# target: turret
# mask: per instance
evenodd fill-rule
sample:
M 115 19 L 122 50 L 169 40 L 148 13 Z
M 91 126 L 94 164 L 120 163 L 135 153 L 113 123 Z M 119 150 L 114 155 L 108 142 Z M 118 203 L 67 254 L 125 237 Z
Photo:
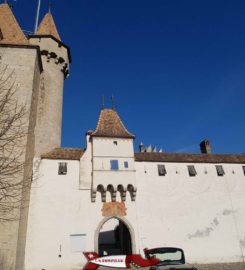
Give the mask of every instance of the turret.
M 44 16 L 44 17 L 39 26 L 36 33 L 33 35 L 29 36 L 29 40 L 30 44 L 37 45 L 40 47 L 41 56 L 43 67 L 43 71 L 40 82 L 39 89 L 38 107 L 37 114 L 37 123 L 35 131 L 35 155 L 37 156 L 54 148 L 60 147 L 61 143 L 62 110 L 63 96 L 63 88 L 64 80 L 69 76 L 69 65 L 71 60 L 69 47 L 62 43 L 61 39 L 50 11 Z
M 90 135 L 90 140 L 92 144 L 92 190 L 91 197 L 92 201 L 96 201 L 96 192 L 101 192 L 101 201 L 116 201 L 118 200 L 125 201 L 127 196 L 127 190 L 130 195 L 132 201 L 134 201 L 136 196 L 135 163 L 134 165 L 134 147 L 133 145 L 134 135 L 127 130 L 116 111 L 111 109 L 102 109 L 100 113 L 99 119 L 96 130 Z M 111 194 L 111 198 L 106 197 L 107 190 Z
M 10 160 L 8 167 L 16 169 L 16 173 L 11 175 L 6 175 L 6 179 L 11 183 L 9 188 L 5 196 L 7 205 L 14 210 L 9 212 L 10 217 L 14 216 L 17 219 L 7 225 L 0 224 L 1 269 L 18 269 L 23 269 L 25 248 L 26 228 L 28 214 L 29 194 L 29 183 L 32 177 L 32 165 L 35 147 L 34 143 L 35 141 L 34 136 L 36 121 L 37 104 L 40 78 L 42 71 L 42 66 L 39 47 L 29 44 L 28 40 L 21 29 L 9 5 L 6 3 L 0 5 L 0 57 L 1 91 L 8 85 L 13 85 L 8 105 L 12 104 L 14 108 L 6 107 L 10 109 L 10 116 L 16 110 L 15 105 L 21 106 L 25 110 L 25 114 L 19 119 L 18 126 L 20 126 L 22 143 L 19 138 L 12 144 L 11 140 L 5 145 L 6 149 L 12 149 L 0 154 L 0 160 Z M 9 127 L 11 136 L 16 138 L 14 124 Z M 4 78 L 9 78 L 8 84 L 3 82 Z M 20 189 L 20 183 L 23 180 L 23 190 Z M 16 187 L 13 186 L 14 181 L 16 181 Z M 18 169 L 23 167 L 25 170 Z M 14 200 L 10 199 L 14 196 Z

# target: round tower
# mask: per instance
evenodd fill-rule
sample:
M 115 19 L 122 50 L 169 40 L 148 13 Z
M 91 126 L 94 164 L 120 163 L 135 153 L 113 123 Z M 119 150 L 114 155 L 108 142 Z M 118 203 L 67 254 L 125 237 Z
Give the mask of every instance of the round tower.
M 40 156 L 41 154 L 46 152 L 61 145 L 62 110 L 63 96 L 63 88 L 64 80 L 69 76 L 69 65 L 71 60 L 69 47 L 62 42 L 57 30 L 53 17 L 50 10 L 44 17 L 39 26 L 36 33 L 33 35 L 29 36 L 29 40 L 30 44 L 37 45 L 40 47 L 40 53 L 43 66 L 43 72 L 40 79 L 37 115 L 37 120 L 35 132 L 35 156 Z

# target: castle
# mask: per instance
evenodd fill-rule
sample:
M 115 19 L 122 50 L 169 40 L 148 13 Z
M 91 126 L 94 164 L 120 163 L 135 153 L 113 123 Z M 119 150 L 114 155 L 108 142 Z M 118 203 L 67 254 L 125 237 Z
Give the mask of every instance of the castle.
M 125 126 L 115 109 L 101 109 L 96 128 L 86 133 L 86 145 L 85 149 L 61 148 L 61 132 L 63 81 L 68 76 L 71 59 L 69 47 L 61 41 L 51 13 L 47 13 L 40 24 L 36 33 L 27 37 L 22 32 L 8 4 L 0 4 L 0 51 L 1 63 L 15 70 L 19 85 L 17 98 L 26 102 L 28 113 L 26 120 L 27 125 L 26 146 L 24 159 L 34 161 L 27 163 L 23 177 L 29 176 L 33 178 L 30 189 L 24 195 L 27 199 L 27 205 L 19 210 L 19 220 L 10 224 L 0 224 L 0 254 L 6 263 L 6 269 L 31 270 L 58 270 L 82 269 L 86 261 L 82 251 L 95 251 L 101 255 L 116 254 L 142 253 L 144 248 L 171 246 L 183 248 L 189 262 L 198 265 L 200 269 L 244 269 L 245 237 L 245 155 L 224 155 L 212 154 L 209 142 L 205 140 L 201 144 L 201 154 L 166 153 L 157 151 L 141 144 L 138 153 L 134 151 L 134 136 Z

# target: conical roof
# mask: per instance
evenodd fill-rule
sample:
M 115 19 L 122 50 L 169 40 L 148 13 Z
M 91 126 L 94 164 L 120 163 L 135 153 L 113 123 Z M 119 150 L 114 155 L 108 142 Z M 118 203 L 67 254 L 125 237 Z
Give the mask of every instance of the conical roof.
M 111 109 L 102 109 L 100 113 L 99 119 L 98 121 L 96 130 L 91 134 L 91 136 L 100 137 L 106 137 L 125 138 L 134 138 L 135 136 L 128 131 L 125 127 L 116 111 Z
M 50 35 L 54 37 L 60 41 L 61 41 L 61 39 L 57 30 L 52 14 L 49 11 L 44 17 L 39 26 L 36 33 L 38 35 Z
M 13 13 L 8 4 L 0 4 L 0 44 L 28 44 L 28 41 L 20 27 Z

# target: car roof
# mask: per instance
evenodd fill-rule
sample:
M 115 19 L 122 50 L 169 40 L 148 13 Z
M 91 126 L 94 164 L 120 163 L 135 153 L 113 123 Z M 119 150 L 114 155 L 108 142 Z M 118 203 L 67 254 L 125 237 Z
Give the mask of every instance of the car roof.
M 163 252 L 170 252 L 179 251 L 183 252 L 184 251 L 180 248 L 172 247 L 158 247 L 156 248 L 146 249 L 146 251 L 144 252 L 148 253 Z

